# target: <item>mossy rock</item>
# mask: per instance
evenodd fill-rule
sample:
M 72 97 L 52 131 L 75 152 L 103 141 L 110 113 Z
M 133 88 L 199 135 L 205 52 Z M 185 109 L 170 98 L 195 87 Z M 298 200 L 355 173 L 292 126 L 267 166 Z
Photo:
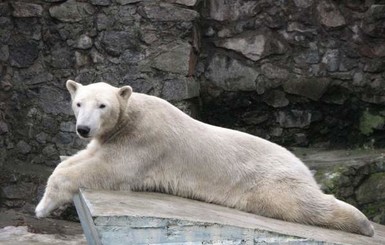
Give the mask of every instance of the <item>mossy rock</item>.
M 380 201 L 384 201 L 385 203 L 385 172 L 381 172 L 379 173 L 375 173 L 373 174 L 360 185 L 356 192 L 356 198 L 359 204 L 365 204 Z
M 373 133 L 373 130 L 379 128 L 383 127 L 383 126 L 385 122 L 385 118 L 382 116 L 378 115 L 374 115 L 369 112 L 370 111 L 364 111 L 360 119 L 360 123 L 359 126 L 361 133 L 365 135 L 369 135 Z
M 330 169 L 324 169 L 316 171 L 315 178 L 317 182 L 321 187 L 322 190 L 328 193 L 332 193 L 335 194 L 336 189 L 351 184 L 351 180 L 345 174 L 349 172 L 349 168 L 344 166 L 336 166 Z
M 371 203 L 363 206 L 361 209 L 362 212 L 370 219 L 377 223 L 385 224 L 385 201 L 383 201 L 381 202 Z

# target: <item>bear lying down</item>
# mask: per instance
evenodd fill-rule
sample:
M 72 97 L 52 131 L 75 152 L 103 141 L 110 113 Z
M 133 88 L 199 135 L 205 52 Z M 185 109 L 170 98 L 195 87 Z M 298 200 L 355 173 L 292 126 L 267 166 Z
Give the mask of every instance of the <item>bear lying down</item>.
M 156 97 L 133 92 L 130 86 L 117 88 L 105 83 L 97 83 L 85 86 L 68 79 L 66 84 L 71 96 L 73 109 L 77 120 L 76 125 L 77 134 L 82 138 L 91 139 L 86 149 L 81 151 L 59 164 L 50 177 L 43 197 L 36 209 L 36 217 L 44 217 L 57 208 L 72 201 L 73 196 L 80 187 L 99 189 L 145 191 L 160 191 L 170 194 L 217 204 L 264 216 L 295 222 L 327 227 L 370 236 L 374 234 L 373 227 L 365 216 L 356 208 L 321 191 L 308 168 L 296 157 L 283 147 L 258 137 L 232 130 L 206 124 L 193 119 L 166 101 Z

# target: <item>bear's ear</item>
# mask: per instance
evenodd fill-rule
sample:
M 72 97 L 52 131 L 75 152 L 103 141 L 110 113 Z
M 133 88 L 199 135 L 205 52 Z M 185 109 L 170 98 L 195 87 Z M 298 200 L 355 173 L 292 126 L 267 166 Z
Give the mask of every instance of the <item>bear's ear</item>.
M 67 88 L 71 95 L 72 100 L 73 99 L 75 95 L 78 88 L 82 86 L 80 83 L 76 83 L 75 81 L 71 80 L 67 80 L 66 85 Z
M 129 86 L 124 86 L 120 88 L 118 94 L 119 92 L 119 96 L 120 96 L 125 100 L 129 100 L 127 99 L 131 96 L 132 92 L 133 92 L 131 87 Z

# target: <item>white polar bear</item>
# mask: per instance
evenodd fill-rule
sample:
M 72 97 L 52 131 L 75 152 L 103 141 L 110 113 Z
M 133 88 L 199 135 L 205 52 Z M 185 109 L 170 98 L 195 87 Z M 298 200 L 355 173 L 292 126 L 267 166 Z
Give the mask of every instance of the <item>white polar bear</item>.
M 370 236 L 374 234 L 373 227 L 366 217 L 356 208 L 329 195 L 322 193 L 309 170 L 298 158 L 281 146 L 260 138 L 245 133 L 206 124 L 193 119 L 166 101 L 156 97 L 132 92 L 131 86 L 117 88 L 105 83 L 98 83 L 84 86 L 69 79 L 67 86 L 72 98 L 72 106 L 77 119 L 76 128 L 78 135 L 82 138 L 92 139 L 86 149 L 60 163 L 50 177 L 43 197 L 36 209 L 36 217 L 46 217 L 51 211 L 72 200 L 79 187 L 117 190 L 156 191 L 218 204 L 256 214 L 290 221 L 327 227 Z

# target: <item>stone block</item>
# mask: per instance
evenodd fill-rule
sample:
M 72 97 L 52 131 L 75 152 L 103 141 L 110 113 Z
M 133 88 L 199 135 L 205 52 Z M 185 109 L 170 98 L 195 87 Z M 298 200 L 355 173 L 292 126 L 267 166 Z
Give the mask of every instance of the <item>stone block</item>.
M 372 18 L 377 19 L 384 19 L 385 17 L 385 5 L 383 4 L 375 4 L 371 5 L 368 11 L 368 15 Z
M 273 127 L 269 133 L 269 135 L 273 136 L 274 137 L 281 137 L 283 133 L 283 128 L 278 127 L 274 127 L 274 129 Z
M 216 46 L 224 48 L 235 51 L 240 53 L 251 60 L 257 61 L 269 55 L 274 54 L 283 54 L 286 50 L 286 46 L 284 43 L 270 35 L 269 31 L 263 33 L 253 32 L 246 33 L 238 36 L 229 38 L 214 43 Z
M 45 144 L 47 142 L 48 134 L 45 133 L 45 132 L 41 132 L 35 136 L 36 141 L 40 143 L 41 144 Z
M 236 51 L 241 53 L 248 58 L 254 61 L 260 60 L 265 50 L 267 39 L 265 35 L 261 34 L 259 35 L 250 35 L 246 37 L 237 37 L 229 38 L 223 41 L 218 42 L 217 46 Z
M 306 67 L 308 63 L 309 64 L 315 64 L 319 63 L 320 59 L 319 51 L 317 50 L 308 50 L 304 52 L 303 52 L 296 56 L 294 56 L 294 62 L 297 64 L 302 67 Z
M 0 16 L 10 16 L 11 13 L 9 4 L 8 3 L 8 2 L 4 3 L 0 3 Z
M 263 75 L 259 75 L 257 78 L 256 83 L 256 92 L 259 94 L 264 94 L 267 90 L 276 88 L 282 85 L 285 81 L 277 79 L 269 79 Z
M 280 125 L 281 127 L 286 128 L 302 128 L 306 127 L 310 125 L 312 121 L 312 115 L 310 112 L 306 111 L 294 110 L 290 110 L 292 111 L 279 111 L 276 115 L 276 120 Z
M 254 16 L 259 10 L 257 1 L 251 1 L 235 0 L 231 1 L 221 0 L 208 0 L 208 18 L 218 21 L 235 21 L 241 18 L 244 18 Z
M 194 78 L 184 77 L 177 77 L 179 78 L 175 78 L 167 80 L 166 80 L 163 86 L 162 93 L 162 98 L 172 101 L 177 101 L 181 100 L 188 99 L 199 96 L 199 92 L 200 88 L 199 84 Z
M 0 61 L 4 62 L 8 60 L 9 54 L 9 47 L 6 45 L 2 45 L 0 49 Z
M 69 122 L 61 122 L 60 125 L 60 130 L 64 132 L 73 132 L 71 133 L 75 132 L 75 122 L 71 121 L 67 121 Z
M 91 60 L 89 56 L 85 53 L 77 51 L 75 51 L 75 58 L 76 66 L 78 67 L 82 67 L 87 65 L 91 63 Z
M 199 13 L 194 10 L 188 9 L 175 5 L 167 3 L 145 3 L 141 8 L 139 13 L 144 17 L 149 19 L 153 21 L 165 22 L 174 21 L 193 21 L 199 17 Z
M 93 14 L 95 11 L 91 4 L 84 2 L 78 2 L 75 0 L 69 0 L 64 2 L 59 5 L 55 5 L 51 7 L 50 6 L 49 12 L 51 16 L 52 17 L 61 21 L 66 22 L 78 22 L 85 18 L 88 14 Z
M 104 60 L 104 56 L 97 51 L 96 49 L 92 49 L 90 53 L 91 58 L 93 63 L 103 63 Z
M 213 84 L 225 90 L 230 91 L 256 91 L 256 80 L 260 73 L 255 69 L 251 67 L 247 66 L 243 64 L 238 60 L 215 54 L 211 59 L 208 66 L 205 74 L 206 78 L 210 80 Z
M 152 83 L 149 78 L 145 76 L 141 76 L 137 77 L 132 75 L 133 74 L 127 74 L 123 79 L 123 84 L 131 86 L 134 92 L 145 93 L 149 93 L 154 87 L 153 81 Z
M 191 45 L 183 42 L 183 43 L 174 44 L 167 46 L 163 48 L 159 46 L 159 49 L 164 49 L 164 52 L 162 52 L 158 55 L 150 62 L 152 67 L 156 69 L 168 72 L 181 74 L 186 75 L 188 74 L 191 48 Z
M 91 0 L 91 3 L 94 5 L 103 6 L 107 6 L 111 5 L 111 0 Z
M 314 0 L 294 0 L 295 5 L 300 8 L 307 8 L 311 6 L 312 6 L 312 5 L 314 2 Z
M 18 150 L 21 154 L 27 154 L 31 152 L 32 148 L 28 143 L 23 140 L 22 140 L 18 142 L 16 146 Z
M 39 92 L 39 98 L 38 96 L 39 101 L 38 103 L 45 113 L 50 113 L 54 115 L 62 114 L 71 115 L 73 114 L 71 108 L 69 99 L 67 93 L 64 89 L 59 89 L 54 87 L 50 87 L 46 86 L 41 88 Z M 53 119 L 49 117 L 49 120 L 43 120 L 43 125 L 43 126 L 48 128 L 52 127 L 57 122 Z M 46 127 L 44 124 L 47 124 Z
M 12 2 L 13 11 L 12 14 L 15 17 L 41 17 L 43 12 L 43 8 L 41 5 L 37 4 L 28 3 L 24 2 Z
M 328 71 L 333 72 L 337 71 L 339 69 L 340 63 L 340 51 L 337 49 L 332 49 L 326 51 L 322 59 L 322 63 L 326 64 L 326 67 Z
M 385 174 L 384 172 L 382 173 L 376 173 L 372 174 L 369 178 L 364 181 L 361 186 L 357 189 L 356 193 L 356 197 L 359 204 L 365 204 L 373 202 L 381 201 L 385 201 Z
M 91 48 L 93 44 L 92 39 L 88 36 L 84 34 L 82 35 L 81 35 L 77 41 L 76 46 L 77 48 L 82 49 L 87 49 Z
M 96 27 L 98 31 L 106 30 L 107 29 L 112 27 L 114 23 L 114 18 L 105 14 L 101 13 L 98 13 L 96 17 Z
M 198 1 L 199 0 L 167 0 L 167 2 L 179 4 L 187 6 L 195 6 Z
M 261 66 L 261 73 L 265 76 L 270 79 L 274 79 L 285 80 L 289 77 L 289 72 L 285 69 L 274 65 L 270 63 L 266 63 Z
M 49 144 L 45 146 L 42 151 L 42 154 L 44 154 L 44 156 L 49 158 L 56 157 L 57 157 L 59 153 L 58 152 L 58 151 L 55 146 L 56 145 L 50 144 Z
M 102 35 L 101 45 L 105 49 L 107 53 L 113 56 L 118 56 L 125 50 L 130 48 L 134 48 L 135 49 L 137 45 L 136 42 L 136 36 L 134 33 L 125 31 L 105 31 Z
M 385 57 L 385 44 L 383 43 L 380 43 L 372 45 L 371 49 L 373 56 L 378 57 Z
M 1 188 L 2 194 L 3 192 L 3 197 L 9 199 L 23 199 L 27 196 L 29 196 L 33 195 L 34 187 L 35 187 L 33 183 L 21 183 L 19 184 L 15 184 L 6 186 Z
M 320 244 L 349 244 L 354 245 L 369 244 L 378 245 L 383 244 L 385 238 L 383 234 L 385 227 L 374 223 L 375 230 L 378 231 L 374 237 L 367 237 L 335 230 L 331 230 L 319 227 L 309 226 L 272 219 L 216 205 L 158 193 L 153 193 L 93 190 L 80 190 L 79 194 L 74 197 L 74 202 L 79 215 L 84 232 L 89 244 L 119 245 L 124 244 L 212 244 L 226 244 L 230 245 L 249 244 L 307 244 L 311 245 Z
M 4 43 L 8 42 L 10 38 L 13 27 L 14 29 L 13 23 L 9 17 L 0 17 L 0 41 Z
M 4 135 L 4 134 L 8 133 L 9 129 L 7 124 L 3 121 L 0 120 L 0 135 Z
M 116 0 L 117 3 L 121 5 L 133 4 L 136 3 L 144 1 L 142 0 Z
M 55 68 L 70 68 L 74 66 L 75 57 L 70 48 L 66 47 L 61 47 L 63 48 L 58 48 L 51 51 L 51 61 L 50 65 Z
M 38 43 L 35 41 L 24 39 L 19 39 L 9 47 L 9 57 L 10 63 L 11 65 L 16 67 L 23 68 L 31 66 L 38 57 L 39 50 L 38 49 Z
M 341 27 L 347 24 L 344 17 L 341 13 L 338 8 L 334 3 L 334 2 L 327 0 L 320 0 L 317 6 L 317 10 L 321 24 L 328 28 L 332 28 Z
M 41 33 L 42 27 L 39 22 L 39 18 L 15 18 L 15 29 L 17 29 L 20 33 L 24 35 L 30 39 L 36 40 L 40 40 L 42 35 Z
M 141 61 L 145 59 L 145 54 L 139 51 L 127 49 L 123 53 L 120 57 L 121 61 L 126 64 L 137 64 Z M 158 68 L 160 70 L 165 70 L 167 71 L 171 69 L 166 67 L 168 66 L 162 66 L 165 64 L 161 64 Z M 179 68 L 185 64 L 182 63 L 178 63 L 177 65 Z M 168 61 L 172 63 L 175 61 Z M 175 73 L 177 69 L 174 69 L 174 71 Z M 170 58 L 168 55 L 166 58 Z M 178 58 L 180 58 L 179 55 Z
M 137 16 L 137 7 L 134 5 L 135 6 L 129 5 L 125 6 L 121 6 L 118 11 L 117 21 L 122 25 L 125 26 L 133 25 L 133 24 L 138 17 Z
M 368 61 L 367 62 L 364 67 L 364 71 L 369 72 L 373 72 L 375 73 L 385 71 L 385 61 L 383 59 L 379 58 L 377 59 L 372 59 Z
M 249 111 L 251 112 L 247 112 L 242 115 L 242 121 L 249 125 L 257 125 L 267 121 L 269 118 L 270 117 L 266 114 L 261 114 L 260 111 Z
M 71 134 L 67 132 L 59 132 L 58 135 L 57 133 L 53 139 L 53 142 L 57 145 L 61 146 L 63 145 L 67 145 L 73 143 L 73 138 L 75 137 Z
M 263 101 L 267 104 L 275 108 L 278 108 L 287 106 L 289 104 L 289 100 L 286 98 L 286 94 L 284 92 L 277 90 L 273 90 L 265 93 L 263 97 Z
M 326 78 L 308 78 L 293 76 L 295 77 L 292 77 L 284 83 L 283 84 L 284 91 L 291 94 L 294 94 L 303 96 L 313 100 L 317 100 L 321 98 L 322 96 L 326 91 L 330 83 L 330 79 Z
M 374 92 L 370 93 L 371 92 L 368 92 L 361 94 L 361 100 L 366 102 L 375 104 L 379 104 L 383 105 L 385 102 L 385 96 L 383 95 L 375 94 Z

